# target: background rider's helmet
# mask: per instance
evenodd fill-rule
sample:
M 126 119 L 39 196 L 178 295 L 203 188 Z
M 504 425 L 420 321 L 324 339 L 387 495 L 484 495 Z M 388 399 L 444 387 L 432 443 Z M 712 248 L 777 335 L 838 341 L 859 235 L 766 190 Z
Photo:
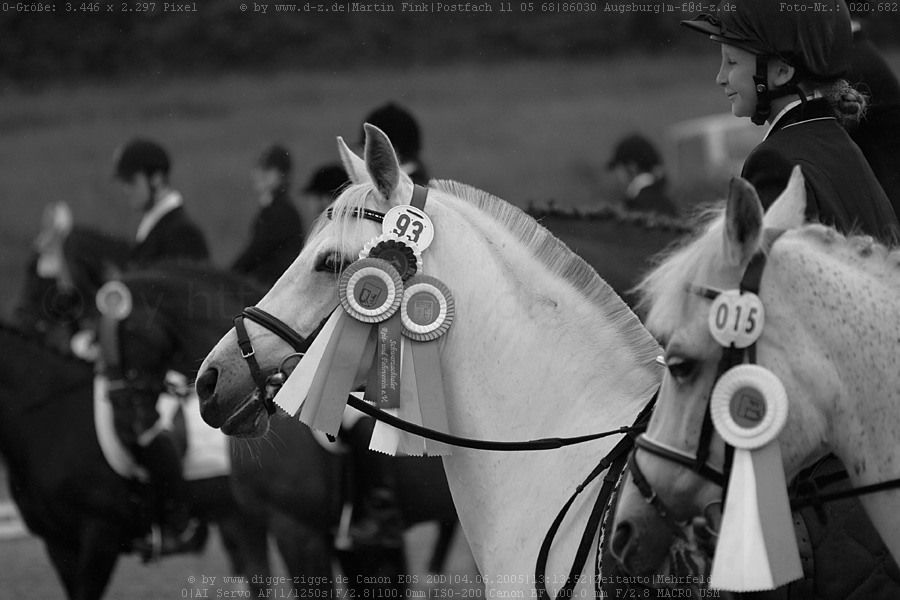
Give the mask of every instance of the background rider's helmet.
M 390 140 L 401 161 L 410 160 L 415 160 L 418 156 L 421 149 L 421 142 L 420 129 L 416 120 L 409 111 L 395 103 L 390 102 L 372 111 L 363 122 L 376 126 L 386 134 Z M 363 145 L 365 138 L 365 133 L 363 132 L 360 139 Z
M 258 166 L 264 169 L 274 169 L 278 171 L 283 175 L 288 175 L 291 170 L 292 164 L 289 150 L 278 144 L 275 144 L 265 149 L 261 155 L 258 162 Z
M 635 164 L 641 172 L 649 172 L 661 164 L 660 155 L 652 143 L 644 137 L 638 134 L 631 134 L 620 140 L 616 146 L 612 156 L 606 164 L 608 169 L 613 169 L 619 165 Z
M 142 173 L 149 178 L 152 174 L 159 173 L 168 176 L 170 168 L 170 159 L 168 153 L 156 142 L 148 139 L 140 138 L 135 138 L 119 148 L 114 155 L 114 176 L 118 179 L 125 181 L 131 181 L 136 174 Z
M 741 48 L 758 56 L 758 65 L 762 65 L 768 57 L 778 57 L 794 67 L 796 72 L 793 84 L 806 80 L 817 81 L 829 81 L 843 76 L 850 68 L 853 44 L 849 9 L 843 0 L 793 0 L 789 4 L 770 0 L 728 0 L 718 6 L 714 14 L 703 14 L 681 23 L 690 29 L 709 35 L 712 40 Z M 766 108 L 769 99 L 795 92 L 791 89 L 785 92 L 763 90 Z M 764 75 L 758 66 L 758 76 Z
M 343 166 L 337 163 L 324 165 L 315 170 L 307 184 L 303 189 L 304 192 L 332 198 L 342 188 L 350 182 Z

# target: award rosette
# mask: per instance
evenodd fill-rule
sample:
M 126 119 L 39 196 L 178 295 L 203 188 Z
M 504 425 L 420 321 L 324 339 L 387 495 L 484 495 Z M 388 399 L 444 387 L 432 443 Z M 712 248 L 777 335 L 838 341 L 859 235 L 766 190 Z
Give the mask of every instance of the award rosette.
M 405 281 L 422 269 L 422 257 L 421 250 L 416 246 L 405 243 L 394 234 L 386 233 L 371 240 L 364 247 L 358 258 L 378 258 L 389 262 L 399 273 L 403 281 Z
M 401 393 L 405 399 L 400 405 L 411 414 L 400 415 L 435 431 L 449 432 L 443 389 L 443 379 L 437 340 L 450 329 L 455 311 L 455 304 L 448 288 L 440 281 L 432 277 L 422 275 L 411 278 L 407 283 L 400 309 L 404 340 L 403 368 L 406 375 L 402 382 Z M 400 439 L 400 452 L 412 455 L 450 455 L 450 447 L 446 444 L 403 433 Z
M 98 311 L 103 315 L 119 321 L 123 320 L 129 316 L 133 307 L 133 302 L 131 293 L 128 287 L 120 281 L 113 280 L 106 283 L 100 288 L 96 294 L 95 300 Z
M 388 320 L 396 314 L 402 298 L 403 286 L 399 273 L 388 261 L 372 258 L 357 260 L 344 271 L 338 286 L 341 307 L 334 311 L 297 367 L 286 381 L 277 397 L 287 399 L 288 405 L 278 404 L 293 415 L 299 406 L 299 420 L 312 428 L 331 435 L 337 435 L 346 403 L 361 363 L 366 344 L 372 334 L 375 325 Z
M 778 437 L 786 422 L 788 413 L 787 395 L 782 383 L 774 373 L 756 364 L 742 364 L 732 368 L 721 377 L 712 393 L 710 408 L 713 423 L 720 436 L 735 448 L 726 501 L 711 573 L 710 587 L 736 592 L 770 590 L 803 576 L 791 513 Z

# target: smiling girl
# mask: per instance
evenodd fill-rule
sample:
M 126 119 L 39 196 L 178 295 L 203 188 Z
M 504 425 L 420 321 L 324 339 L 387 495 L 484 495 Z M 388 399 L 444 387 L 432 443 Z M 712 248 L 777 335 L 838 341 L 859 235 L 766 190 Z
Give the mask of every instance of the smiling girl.
M 858 147 L 853 143 L 843 126 L 857 121 L 864 116 L 866 99 L 841 78 L 850 66 L 853 48 L 849 12 L 843 0 L 812 1 L 804 0 L 787 5 L 771 0 L 732 0 L 712 14 L 703 14 L 682 24 L 709 37 L 721 45 L 722 62 L 715 80 L 731 103 L 734 116 L 751 119 L 756 125 L 770 125 L 765 140 L 748 156 L 740 176 L 753 184 L 766 208 L 784 190 L 793 167 L 799 164 L 806 180 L 807 219 L 830 225 L 845 233 L 862 232 L 890 242 L 900 229 L 889 201 Z

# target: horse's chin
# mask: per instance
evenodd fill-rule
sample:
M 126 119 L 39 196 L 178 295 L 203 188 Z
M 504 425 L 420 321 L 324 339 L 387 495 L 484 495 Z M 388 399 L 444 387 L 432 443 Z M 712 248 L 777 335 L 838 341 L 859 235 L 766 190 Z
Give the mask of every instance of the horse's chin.
M 221 426 L 221 431 L 230 437 L 247 438 L 261 437 L 266 434 L 269 428 L 269 416 L 263 404 L 259 399 L 259 391 L 255 391 L 244 399 L 238 407 L 225 421 Z
M 698 590 L 707 588 L 711 569 L 714 548 L 709 538 L 697 535 L 694 528 L 686 526 L 683 530 L 684 537 L 673 536 L 668 552 L 653 564 L 633 554 L 620 561 L 620 568 L 629 575 L 642 578 L 648 586 L 657 589 L 691 590 L 692 597 L 699 597 Z

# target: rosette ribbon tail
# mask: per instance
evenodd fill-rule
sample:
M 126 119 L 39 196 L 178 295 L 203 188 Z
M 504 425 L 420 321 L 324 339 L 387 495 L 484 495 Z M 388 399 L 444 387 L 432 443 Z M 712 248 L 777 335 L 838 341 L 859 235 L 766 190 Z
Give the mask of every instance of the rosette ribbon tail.
M 710 408 L 713 423 L 723 440 L 734 447 L 734 459 L 711 574 L 710 587 L 737 592 L 770 590 L 802 577 L 803 573 L 792 520 L 778 436 L 787 421 L 789 407 L 785 387 L 774 373 L 756 364 L 742 364 L 725 371 L 712 392 Z
M 375 325 L 376 349 L 365 392 L 365 400 L 395 417 L 399 415 L 400 397 L 403 389 L 401 363 L 402 336 L 401 335 L 402 325 L 399 312 L 389 318 Z M 395 428 L 387 425 L 380 421 L 376 421 L 370 442 L 369 449 L 391 455 L 395 455 L 399 444 L 399 431 Z
M 338 329 L 339 322 L 346 313 L 339 309 L 333 312 L 303 357 L 289 376 L 275 397 L 273 402 L 292 416 L 298 416 L 298 412 L 304 402 L 308 397 L 315 375 L 319 371 L 325 357 L 325 352 L 329 342 Z
M 349 394 L 353 388 L 354 379 L 359 369 L 367 341 L 372 329 L 371 324 L 359 322 L 343 311 L 337 311 L 339 315 L 335 329 L 326 346 L 321 360 L 312 380 L 307 398 L 300 410 L 299 420 L 312 428 L 333 436 L 338 434 Z
M 374 324 L 390 319 L 399 307 L 402 293 L 402 280 L 396 270 L 387 262 L 379 259 L 367 258 L 358 260 L 342 274 L 338 287 L 338 294 L 343 310 L 337 310 L 336 322 L 311 379 L 306 400 L 300 410 L 299 418 L 301 422 L 317 430 L 333 436 L 337 436 L 348 397 L 354 386 L 356 376 L 359 371 L 368 341 L 373 332 Z M 292 376 L 285 384 L 291 383 Z
M 420 408 L 411 343 L 409 339 L 404 338 L 402 342 L 401 398 L 400 417 L 407 421 L 422 426 L 423 422 Z M 413 456 L 421 456 L 425 454 L 425 439 L 420 436 L 406 432 L 400 432 L 399 439 L 399 449 L 402 454 Z
M 443 389 L 443 382 L 438 347 L 436 341 L 428 342 L 422 342 L 410 341 L 411 352 L 417 392 L 423 426 L 429 429 L 444 433 L 449 433 L 449 428 Z M 430 456 L 451 455 L 451 448 L 445 443 L 429 439 L 425 443 L 425 453 Z
M 779 444 L 777 440 L 753 451 L 736 448 L 723 517 L 711 572 L 710 587 L 735 592 L 750 592 L 773 589 L 802 577 L 803 573 L 792 520 Z

